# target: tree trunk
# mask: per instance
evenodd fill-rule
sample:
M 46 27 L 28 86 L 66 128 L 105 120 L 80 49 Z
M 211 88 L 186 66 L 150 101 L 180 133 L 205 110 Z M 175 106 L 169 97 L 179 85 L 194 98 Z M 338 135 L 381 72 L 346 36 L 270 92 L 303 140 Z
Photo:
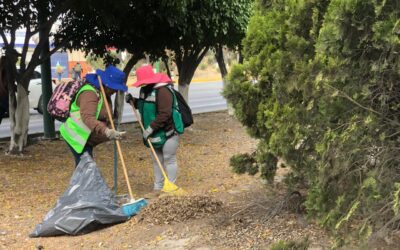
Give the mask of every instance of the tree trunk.
M 186 101 L 188 104 L 189 98 L 189 89 L 190 83 L 193 77 L 195 70 L 195 68 L 191 68 L 186 71 L 179 72 L 178 91 L 179 89 L 179 91 Z
M 1 57 L 0 60 L 0 97 L 3 101 L 3 98 L 7 98 L 8 96 L 8 83 L 6 77 L 6 72 L 7 72 L 5 68 L 3 68 L 5 65 L 6 58 L 5 57 Z
M 9 95 L 7 78 L 6 77 L 6 68 L 5 70 L 6 59 L 4 56 L 0 57 L 0 125 L 2 120 L 3 119 L 6 112 L 10 112 L 7 109 L 9 105 L 8 106 L 9 99 L 8 95 Z
M 63 45 L 69 42 L 66 40 L 55 46 L 52 50 L 42 55 L 42 51 L 45 41 L 48 41 L 51 28 L 54 23 L 62 13 L 66 13 L 71 5 L 73 1 L 62 1 L 53 8 L 50 15 L 44 16 L 43 14 L 49 14 L 48 7 L 44 1 L 38 1 L 39 5 L 38 8 L 39 14 L 43 20 L 39 21 L 38 28 L 44 34 L 40 38 L 38 43 L 31 56 L 28 67 L 26 67 L 25 62 L 29 39 L 35 32 L 30 29 L 35 27 L 30 20 L 24 24 L 26 29 L 25 39 L 21 55 L 14 49 L 15 43 L 15 33 L 19 24 L 13 22 L 13 29 L 10 29 L 11 41 L 5 48 L 6 52 L 5 55 L 7 60 L 6 75 L 8 79 L 9 108 L 11 139 L 8 153 L 14 153 L 17 149 L 20 154 L 26 145 L 28 136 L 29 114 L 29 107 L 28 90 L 30 79 L 35 67 L 47 59 Z M 20 72 L 16 75 L 16 63 L 20 56 L 21 63 Z M 26 6 L 25 2 L 22 6 L 29 8 L 30 4 L 28 1 Z M 15 82 L 17 82 L 17 86 L 15 88 Z
M 125 73 L 127 80 L 129 77 L 129 75 L 132 69 L 139 59 L 139 58 L 134 55 L 132 55 L 126 64 L 123 70 L 123 72 Z
M 170 68 L 168 62 L 168 58 L 164 58 L 162 59 L 165 65 L 167 71 L 167 75 L 172 79 Z
M 29 83 L 29 78 L 25 77 L 18 77 L 20 80 L 16 86 L 15 83 L 17 76 L 16 65 L 18 54 L 13 48 L 7 48 L 5 57 L 2 60 L 1 70 L 5 75 L 1 77 L 6 81 L 9 98 L 9 115 L 11 136 L 8 154 L 18 153 L 22 154 L 23 149 L 27 142 L 29 118 L 29 103 L 27 87 Z
M 215 57 L 217 62 L 219 66 L 220 71 L 223 83 L 223 87 L 225 87 L 227 83 L 227 74 L 228 74 L 226 66 L 224 59 L 223 50 L 223 46 L 219 46 L 216 48 Z M 231 104 L 229 102 L 227 103 L 228 109 L 228 114 L 232 116 L 234 114 L 234 110 Z
M 225 79 L 227 75 L 228 72 L 227 71 L 226 65 L 224 59 L 223 50 L 223 46 L 219 46 L 216 48 L 215 57 L 217 62 L 220 70 L 221 76 L 225 84 Z
M 191 85 L 187 84 L 183 84 L 179 83 L 178 88 L 179 93 L 183 96 L 187 103 L 188 103 L 189 98 L 188 93 L 189 95 L 189 86 Z
M 179 52 L 175 51 L 176 55 L 176 64 L 178 69 L 179 79 L 178 84 L 179 82 L 179 91 L 188 103 L 189 97 L 188 95 L 189 91 L 189 85 L 191 81 L 198 66 L 206 54 L 209 49 L 208 46 L 204 48 L 187 50 L 179 50 Z
M 124 105 L 124 101 L 125 93 L 122 91 L 118 91 L 116 94 L 114 101 L 114 115 L 113 113 L 114 120 L 116 124 L 121 124 L 123 112 Z
M 28 93 L 26 89 L 21 84 L 17 84 L 17 93 L 15 96 L 15 91 L 9 91 L 9 113 L 10 121 L 11 137 L 9 149 L 8 154 L 12 154 L 17 153 L 22 154 L 24 148 L 27 144 L 28 128 L 30 115 L 29 112 L 29 104 Z
M 188 97 L 189 90 L 189 86 L 194 74 L 195 69 L 194 68 L 192 73 L 188 72 L 180 72 L 179 75 L 179 81 L 178 89 L 188 104 L 189 96 Z M 185 80 L 181 80 L 182 78 L 187 79 Z
M 238 51 L 238 62 L 239 64 L 243 64 L 244 58 L 242 52 L 242 46 L 239 46 Z
M 120 124 L 122 120 L 123 110 L 124 107 L 125 93 L 121 91 L 118 91 L 115 97 L 114 102 L 114 119 L 116 120 L 117 124 Z M 136 56 L 132 55 L 131 57 L 125 66 L 123 70 L 126 76 L 125 84 L 127 84 L 127 81 L 130 73 L 135 64 L 137 63 L 138 59 Z

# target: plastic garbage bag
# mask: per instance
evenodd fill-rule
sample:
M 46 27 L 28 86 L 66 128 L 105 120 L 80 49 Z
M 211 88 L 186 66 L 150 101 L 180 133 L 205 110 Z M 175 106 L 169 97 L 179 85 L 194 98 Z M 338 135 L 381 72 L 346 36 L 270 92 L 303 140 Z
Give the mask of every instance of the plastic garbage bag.
M 117 199 L 107 185 L 95 163 L 89 154 L 85 153 L 81 158 L 80 162 L 76 168 L 70 181 L 68 188 L 58 200 L 54 208 L 48 212 L 42 223 L 38 224 L 34 230 L 29 236 L 34 237 L 64 235 L 62 234 L 76 235 L 88 233 L 97 229 L 103 228 L 111 224 L 122 223 L 130 218 L 125 216 L 117 202 Z

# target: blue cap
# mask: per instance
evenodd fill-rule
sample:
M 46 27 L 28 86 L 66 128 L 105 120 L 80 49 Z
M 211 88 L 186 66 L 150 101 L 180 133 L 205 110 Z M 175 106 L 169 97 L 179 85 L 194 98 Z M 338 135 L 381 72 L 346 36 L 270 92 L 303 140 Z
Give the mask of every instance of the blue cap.
M 125 80 L 126 76 L 124 72 L 113 66 L 108 66 L 104 71 L 99 69 L 96 70 L 96 74 L 87 74 L 86 76 L 86 80 L 97 88 L 100 88 L 97 76 L 101 76 L 100 77 L 104 86 L 117 91 L 122 91 L 126 92 L 128 88 L 125 84 Z

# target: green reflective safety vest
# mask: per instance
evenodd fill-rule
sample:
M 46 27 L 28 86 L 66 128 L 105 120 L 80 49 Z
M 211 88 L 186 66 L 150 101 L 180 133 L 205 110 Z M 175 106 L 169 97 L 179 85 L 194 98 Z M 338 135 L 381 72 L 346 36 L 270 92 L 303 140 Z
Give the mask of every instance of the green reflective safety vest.
M 78 96 L 84 91 L 93 91 L 98 93 L 96 89 L 92 86 L 88 84 L 84 84 L 80 89 L 76 95 L 75 99 L 70 108 L 70 117 L 66 121 L 66 122 L 61 125 L 60 130 L 61 135 L 74 150 L 78 153 L 82 153 L 83 150 L 91 133 L 91 131 L 81 119 L 80 108 L 77 104 Z M 96 118 L 98 118 L 101 108 L 103 104 L 103 98 L 100 94 L 100 99 L 97 107 Z
M 174 125 L 174 129 L 169 131 L 165 131 L 164 129 L 160 129 L 154 132 L 149 138 L 154 148 L 161 148 L 165 144 L 166 140 L 176 132 L 179 134 L 183 134 L 184 130 L 184 127 L 182 119 L 181 114 L 178 106 L 177 99 L 172 88 L 169 84 L 167 87 L 170 91 L 173 96 L 172 115 Z M 147 129 L 150 125 L 156 118 L 157 114 L 158 114 L 156 101 L 157 89 L 153 89 L 153 90 L 147 97 L 141 88 L 138 103 L 138 107 L 141 117 L 142 122 L 145 129 Z M 146 140 L 143 140 L 144 143 L 148 148 L 149 146 Z

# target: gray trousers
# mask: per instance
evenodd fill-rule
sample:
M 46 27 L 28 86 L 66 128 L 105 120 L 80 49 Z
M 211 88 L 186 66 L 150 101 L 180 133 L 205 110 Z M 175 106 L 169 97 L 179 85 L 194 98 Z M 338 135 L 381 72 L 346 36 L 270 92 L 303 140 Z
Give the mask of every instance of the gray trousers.
M 175 183 L 177 178 L 177 170 L 178 170 L 176 154 L 179 143 L 179 135 L 174 135 L 166 141 L 163 147 L 155 150 L 158 157 L 160 161 L 164 168 L 170 182 Z M 154 185 L 154 190 L 162 190 L 164 183 L 164 178 L 156 160 L 152 154 L 153 165 L 155 178 Z

